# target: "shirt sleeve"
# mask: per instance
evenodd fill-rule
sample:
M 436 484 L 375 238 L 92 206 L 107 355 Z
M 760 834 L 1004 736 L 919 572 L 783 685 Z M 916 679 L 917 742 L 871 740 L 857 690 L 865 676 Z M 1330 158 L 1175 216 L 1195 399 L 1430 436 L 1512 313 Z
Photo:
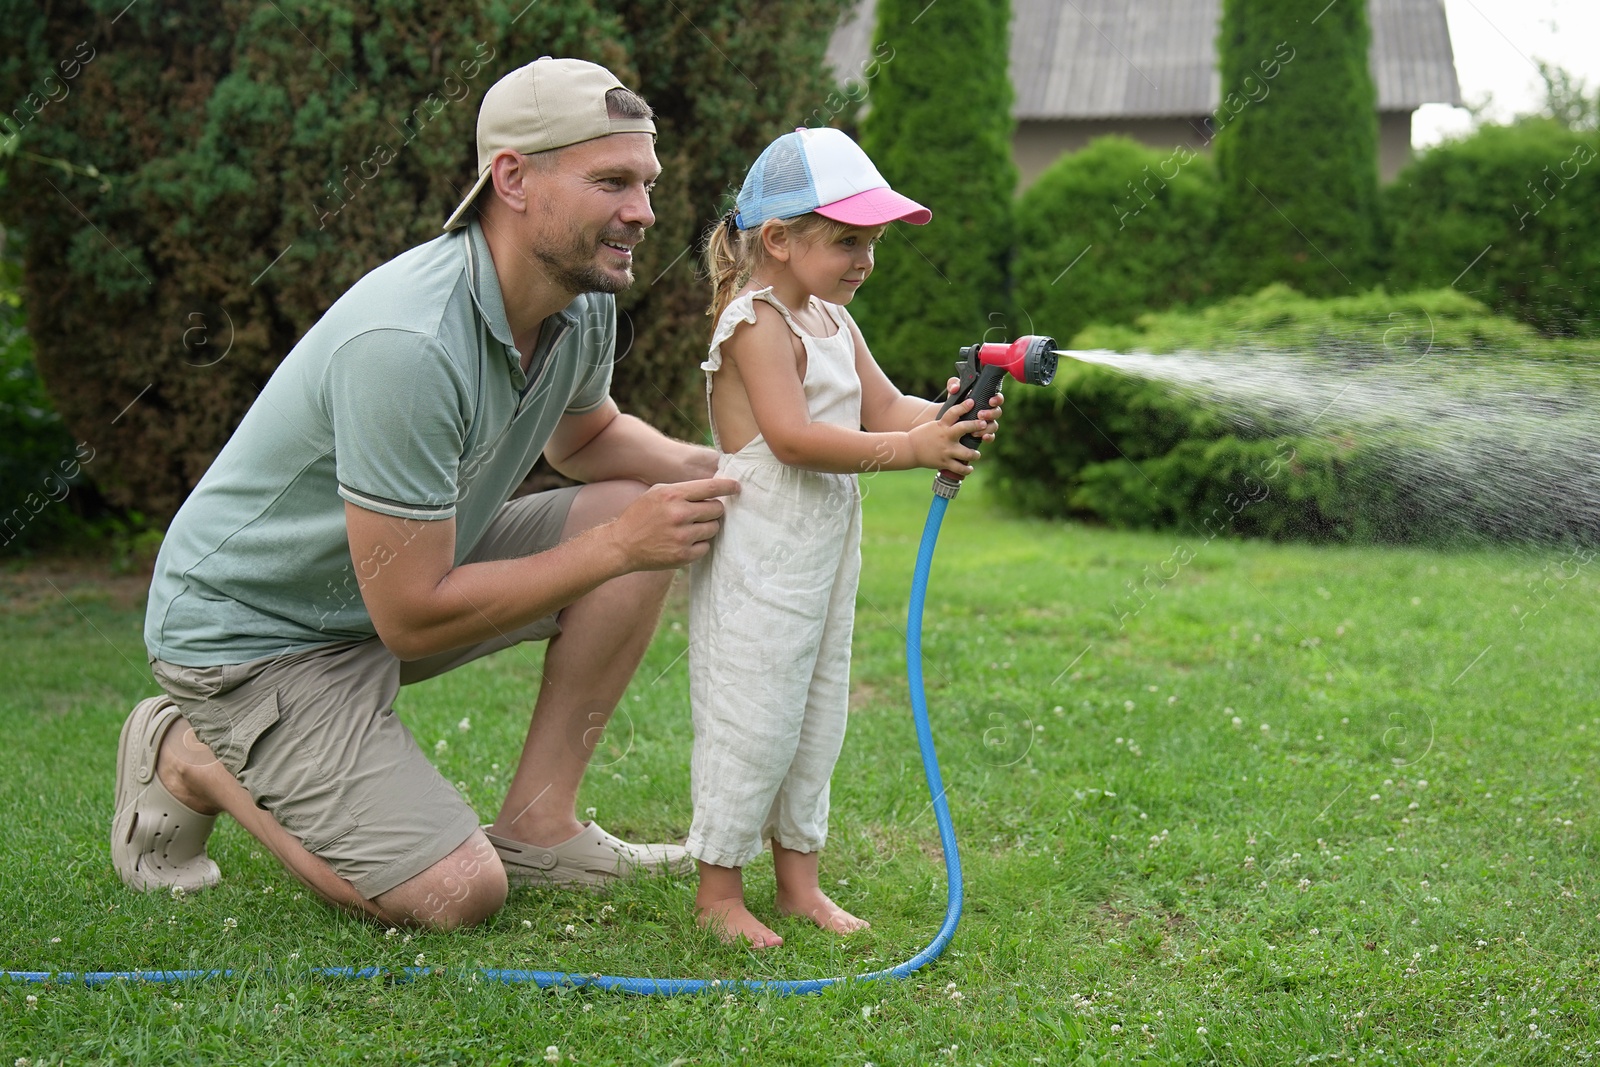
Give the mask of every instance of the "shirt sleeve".
M 592 294 L 578 322 L 579 348 L 585 365 L 577 378 L 571 398 L 565 410 L 566 414 L 581 415 L 597 409 L 609 396 L 614 361 L 617 329 L 615 299 L 608 294 Z
M 345 500 L 367 510 L 402 518 L 440 520 L 455 517 L 458 492 L 458 470 L 468 427 L 469 390 L 461 372 L 435 338 L 402 330 L 373 330 L 350 339 L 334 353 L 323 382 L 323 401 L 333 429 L 338 494 Z

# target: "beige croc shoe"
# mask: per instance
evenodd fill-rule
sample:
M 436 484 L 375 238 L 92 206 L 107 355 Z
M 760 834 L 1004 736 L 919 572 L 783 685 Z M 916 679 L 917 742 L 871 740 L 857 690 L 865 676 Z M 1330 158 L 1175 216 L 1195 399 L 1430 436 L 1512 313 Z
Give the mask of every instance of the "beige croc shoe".
M 173 798 L 156 773 L 156 758 L 165 734 L 181 713 L 167 696 L 142 700 L 126 720 L 119 740 L 114 812 L 110 842 L 114 867 L 125 884 L 136 890 L 180 889 L 197 892 L 220 882 L 220 869 L 205 853 L 205 844 L 215 822 L 215 816 L 204 816 Z
M 692 859 L 681 846 L 665 844 L 632 844 L 612 836 L 592 821 L 587 821 L 579 834 L 560 845 L 547 847 L 525 844 L 487 833 L 503 864 L 510 885 L 597 889 L 607 887 L 630 875 L 688 874 L 695 868 Z

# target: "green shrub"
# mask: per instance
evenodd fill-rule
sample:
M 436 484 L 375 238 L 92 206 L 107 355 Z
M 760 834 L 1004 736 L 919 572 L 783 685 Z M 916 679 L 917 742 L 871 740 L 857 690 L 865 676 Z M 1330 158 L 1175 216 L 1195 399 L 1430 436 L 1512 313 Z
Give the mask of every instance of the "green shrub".
M 1119 461 L 1142 461 L 1162 456 L 1187 439 L 1222 436 L 1227 424 L 1213 411 L 1185 400 L 1166 387 L 1095 365 L 1064 359 L 1049 389 L 1008 389 L 1004 429 L 984 451 L 996 468 L 996 489 L 1020 511 L 1051 517 L 1096 516 L 1115 521 L 1072 498 L 1086 468 Z M 1129 520 L 1121 525 L 1156 525 L 1155 521 Z
M 1385 467 L 1383 446 L 1296 436 L 1249 439 L 1229 435 L 1218 438 L 1185 440 L 1165 455 L 1139 463 L 1121 460 L 1087 466 L 1071 495 L 1072 510 L 1120 527 L 1173 529 L 1205 542 L 1220 535 L 1317 542 L 1413 541 L 1430 538 L 1430 530 L 1396 505 L 1392 492 L 1375 502 L 1367 493 L 1370 485 L 1392 483 L 1392 472 Z
M 1431 148 L 1401 172 L 1385 192 L 1385 212 L 1395 241 L 1390 282 L 1407 287 L 1456 285 L 1503 314 L 1512 315 L 1549 335 L 1600 336 L 1600 203 L 1600 132 L 1569 130 L 1550 120 L 1530 120 L 1511 127 L 1486 126 L 1467 138 Z
M 1440 475 L 1439 449 L 1451 447 L 1429 424 L 1365 425 L 1355 434 L 1329 420 L 1325 437 L 1257 412 L 1247 419 L 1164 383 L 1068 358 L 1049 389 L 1010 389 L 1003 430 L 987 451 L 995 469 L 991 487 L 1007 507 L 1046 517 L 1073 517 L 1125 527 L 1169 528 L 1199 539 L 1230 535 L 1332 542 L 1448 542 L 1492 538 L 1554 541 L 1600 537 L 1592 516 L 1510 510 L 1492 486 Z M 1312 300 L 1279 285 L 1205 309 L 1144 315 L 1136 327 L 1094 325 L 1075 336 L 1072 348 L 1125 351 L 1237 353 L 1318 352 L 1351 366 L 1389 363 L 1402 368 L 1431 358 L 1443 369 L 1481 368 L 1470 401 L 1489 410 L 1506 389 L 1526 385 L 1546 395 L 1576 383 L 1574 365 L 1600 367 L 1600 345 L 1544 342 L 1526 325 L 1494 316 L 1483 305 L 1453 290 Z
M 959 347 L 977 341 L 984 331 L 1009 317 L 1006 271 L 1016 170 L 1011 154 L 1013 92 L 1008 74 L 1010 3 L 1003 0 L 878 0 L 873 54 L 885 57 L 870 91 L 869 109 L 861 121 L 861 145 L 893 188 L 932 209 L 933 219 L 926 227 L 894 224 L 878 247 L 877 269 L 851 307 L 876 358 L 900 388 L 929 395 L 943 383 Z
M 1224 253 L 1217 266 L 1230 292 L 1251 291 L 1270 282 L 1284 282 L 1319 297 L 1363 289 L 1377 281 L 1382 248 L 1379 214 L 1376 93 L 1369 66 L 1369 30 L 1366 3 L 1330 4 L 1312 19 L 1303 0 L 1225 0 L 1218 42 L 1223 107 L 1217 111 L 1216 162 L 1222 182 L 1219 233 Z
M 1049 333 L 1062 340 L 1092 322 L 1129 323 L 1146 311 L 1204 300 L 1210 296 L 1217 189 L 1210 159 L 1184 147 L 1159 152 L 1121 136 L 1095 139 L 1085 150 L 1061 157 L 1019 199 L 1015 209 L 1017 241 L 1012 267 L 1014 298 L 1027 332 Z
M 79 538 L 86 526 L 84 515 L 93 511 L 98 498 L 88 486 L 83 463 L 93 460 L 93 450 L 80 450 L 55 411 L 34 366 L 32 341 L 26 330 L 16 285 L 17 265 L 9 256 L 0 261 L 0 439 L 6 442 L 0 454 L 0 557 L 17 554 Z
M 1532 349 L 1541 342 L 1536 332 L 1521 323 L 1493 314 L 1481 301 L 1453 289 L 1388 294 L 1381 289 L 1350 296 L 1321 299 L 1306 296 L 1285 285 L 1276 283 L 1249 295 L 1234 297 L 1203 309 L 1150 313 L 1140 316 L 1134 325 L 1094 324 L 1074 336 L 1071 348 L 1163 352 L 1249 348 L 1302 350 L 1334 345 L 1372 350 L 1393 359 L 1420 358 L 1432 351 L 1519 351 Z

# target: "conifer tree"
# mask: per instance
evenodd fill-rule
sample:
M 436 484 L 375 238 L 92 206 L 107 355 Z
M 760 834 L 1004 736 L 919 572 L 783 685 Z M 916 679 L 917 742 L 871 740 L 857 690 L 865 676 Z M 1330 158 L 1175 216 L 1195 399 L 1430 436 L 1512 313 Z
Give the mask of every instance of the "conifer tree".
M 1016 172 L 1011 153 L 1013 93 L 1008 73 L 1010 5 L 1006 0 L 879 0 L 873 46 L 880 72 L 870 85 L 860 143 L 892 187 L 933 210 L 933 221 L 924 227 L 895 223 L 879 244 L 876 271 L 852 306 L 876 357 L 896 383 L 906 390 L 928 391 L 945 382 L 959 347 L 979 340 L 990 327 L 1011 335 L 1027 332 L 1009 321 L 1006 273 Z
M 1225 0 L 1219 41 L 1222 101 L 1212 119 L 1217 126 L 1216 159 L 1224 189 L 1219 214 L 1221 242 L 1226 254 L 1220 268 L 1227 289 L 1250 291 L 1273 282 L 1285 282 L 1310 295 L 1344 295 L 1377 282 L 1381 251 L 1378 196 L 1376 93 L 1368 59 L 1370 32 L 1363 0 L 1333 0 L 1324 7 L 1299 0 Z

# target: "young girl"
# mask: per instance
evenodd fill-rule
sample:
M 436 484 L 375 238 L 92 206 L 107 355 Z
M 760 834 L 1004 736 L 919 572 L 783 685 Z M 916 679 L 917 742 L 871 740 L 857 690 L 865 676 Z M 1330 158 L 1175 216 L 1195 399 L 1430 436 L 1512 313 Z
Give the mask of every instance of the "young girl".
M 691 574 L 690 669 L 695 743 L 692 761 L 693 822 L 686 847 L 699 863 L 698 922 L 761 949 L 783 942 L 744 905 L 741 869 L 772 842 L 779 914 L 805 916 L 825 929 L 844 934 L 869 926 L 834 903 L 819 886 L 818 853 L 826 839 L 830 776 L 845 734 L 853 613 L 860 559 L 859 472 L 922 467 L 966 475 L 978 453 L 958 442 L 968 432 L 990 440 L 1000 401 L 974 416 L 969 400 L 939 418 L 937 404 L 903 395 L 880 370 L 845 307 L 873 269 L 873 246 L 891 221 L 926 224 L 930 210 L 891 190 L 862 150 L 841 130 L 800 129 L 772 143 L 755 162 L 729 215 L 715 228 L 706 247 L 716 325 L 704 365 L 714 441 L 722 454 L 718 474 L 740 480 L 741 494 L 727 499 L 722 530 Z

